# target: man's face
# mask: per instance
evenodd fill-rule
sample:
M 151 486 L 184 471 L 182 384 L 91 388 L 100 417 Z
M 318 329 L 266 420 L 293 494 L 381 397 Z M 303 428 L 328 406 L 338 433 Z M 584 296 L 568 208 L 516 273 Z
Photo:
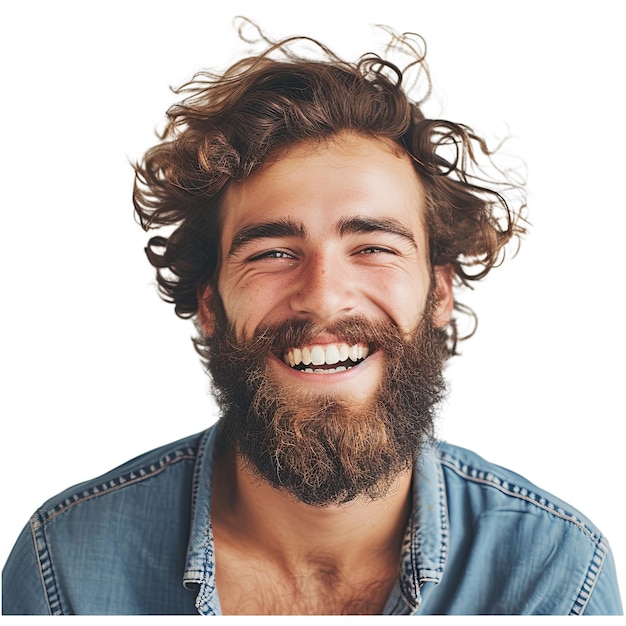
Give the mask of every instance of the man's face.
M 441 372 L 445 349 L 433 328 L 447 324 L 453 302 L 449 273 L 443 268 L 430 269 L 428 258 L 428 240 L 423 220 L 424 192 L 408 158 L 387 142 L 346 133 L 324 144 L 303 143 L 264 166 L 243 182 L 230 184 L 223 200 L 221 250 L 216 294 L 205 291 L 200 317 L 211 340 L 209 366 L 225 418 L 223 422 L 245 458 L 272 484 L 283 487 L 311 505 L 349 500 L 360 493 L 381 494 L 394 476 L 408 466 L 420 443 L 432 431 L 432 412 L 444 389 Z
M 223 201 L 221 243 L 218 288 L 228 320 L 233 322 L 238 339 L 250 339 L 257 328 L 290 319 L 308 319 L 324 326 L 349 316 L 362 316 L 372 321 L 388 320 L 407 335 L 416 329 L 431 289 L 428 239 L 424 221 L 424 190 L 408 158 L 386 141 L 346 133 L 325 144 L 301 143 L 277 161 L 266 164 L 243 182 L 230 184 Z M 271 378 L 285 388 L 345 394 L 359 400 L 369 396 L 380 385 L 385 355 L 368 344 L 368 338 L 348 346 L 339 338 L 323 332 L 305 345 L 296 345 L 284 355 L 274 355 L 268 364 Z M 437 307 L 433 313 L 435 327 L 447 324 L 452 299 L 449 278 L 443 271 L 437 271 Z M 318 372 L 336 369 L 341 370 L 323 375 Z

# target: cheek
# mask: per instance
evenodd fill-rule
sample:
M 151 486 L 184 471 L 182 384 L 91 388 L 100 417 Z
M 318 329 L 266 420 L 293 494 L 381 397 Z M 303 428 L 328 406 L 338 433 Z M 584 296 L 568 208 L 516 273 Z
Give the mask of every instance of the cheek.
M 279 308 L 275 298 L 276 291 L 269 283 L 259 284 L 250 283 L 232 286 L 225 282 L 219 287 L 228 320 L 235 325 L 236 334 L 239 339 L 252 337 L 257 328 L 264 323 L 271 323 L 273 313 Z
M 428 299 L 430 288 L 430 280 L 427 274 L 418 276 L 404 276 L 399 281 L 397 274 L 393 280 L 390 276 L 384 277 L 380 276 L 370 281 L 369 289 L 370 299 L 404 332 L 408 334 L 415 330 L 422 318 Z

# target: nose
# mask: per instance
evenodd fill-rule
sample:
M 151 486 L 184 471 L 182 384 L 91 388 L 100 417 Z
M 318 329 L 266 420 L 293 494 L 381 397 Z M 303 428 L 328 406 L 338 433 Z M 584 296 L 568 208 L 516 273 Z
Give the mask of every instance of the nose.
M 300 274 L 294 284 L 290 302 L 292 310 L 298 314 L 326 322 L 350 312 L 357 306 L 359 299 L 354 277 L 345 261 L 319 253 L 309 259 L 303 266 Z

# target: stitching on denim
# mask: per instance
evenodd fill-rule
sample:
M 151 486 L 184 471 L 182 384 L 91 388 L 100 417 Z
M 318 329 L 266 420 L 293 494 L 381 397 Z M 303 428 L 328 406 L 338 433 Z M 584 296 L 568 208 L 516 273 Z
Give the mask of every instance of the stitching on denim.
M 105 483 L 99 484 L 81 492 L 69 496 L 48 511 L 38 511 L 31 519 L 30 526 L 39 565 L 39 571 L 45 593 L 50 615 L 62 615 L 63 611 L 49 551 L 47 538 L 45 532 L 47 523 L 77 504 L 90 500 L 150 478 L 160 473 L 168 467 L 180 461 L 193 459 L 197 456 L 193 447 L 188 447 L 165 455 L 155 463 L 129 471 Z
M 44 524 L 78 504 L 124 488 L 155 476 L 170 466 L 180 461 L 193 459 L 197 456 L 195 449 L 190 447 L 181 450 L 177 450 L 160 458 L 156 463 L 152 463 L 146 467 L 141 467 L 127 472 L 107 482 L 99 484 L 69 496 L 49 510 L 41 513 L 40 523 Z
M 191 492 L 191 518 L 192 522 L 190 540 L 194 541 L 194 531 L 195 521 L 197 514 L 198 495 L 203 483 L 205 476 L 201 473 L 202 467 L 207 461 L 206 457 L 212 430 L 213 427 L 203 432 L 199 440 L 196 461 L 194 471 Z M 193 585 L 198 585 L 201 590 L 204 583 L 206 574 L 206 559 L 207 545 L 212 543 L 210 521 L 209 519 L 209 526 L 205 531 L 206 534 L 203 547 L 205 557 L 203 558 L 201 567 L 192 566 L 187 562 L 189 558 L 188 553 L 183 581 L 184 586 L 191 589 Z M 200 608 L 198 599 L 196 603 L 196 608 Z
M 603 538 L 599 536 L 586 526 L 582 520 L 546 499 L 527 489 L 514 484 L 510 481 L 502 480 L 492 473 L 470 467 L 449 456 L 444 452 L 440 451 L 441 462 L 459 475 L 472 481 L 490 486 L 508 495 L 528 502 L 549 513 L 574 525 L 586 535 L 595 545 L 594 554 L 578 596 L 571 610 L 569 615 L 582 615 L 586 609 L 590 600 L 608 553 L 608 546 L 603 542 Z
M 405 534 L 403 541 L 402 558 L 402 567 L 399 586 L 400 592 L 399 604 L 401 599 L 412 610 L 416 610 L 419 606 L 420 601 L 419 596 L 419 584 L 416 580 L 417 558 L 417 551 L 414 547 L 414 541 L 419 542 L 419 527 L 415 512 L 417 507 L 416 500 L 417 496 L 414 490 L 412 505 L 413 509 Z
M 423 584 L 427 582 L 439 583 L 440 577 L 421 573 L 423 535 L 422 528 L 415 514 L 419 495 L 414 489 L 413 494 L 413 506 L 414 510 L 408 525 L 402 549 L 403 558 L 400 579 L 400 596 L 413 613 L 418 610 L 422 600 L 420 591 Z M 441 575 L 444 570 L 449 550 L 449 527 L 446 492 L 445 487 L 445 479 L 441 465 L 437 462 L 437 485 L 439 497 L 439 507 L 440 515 L 439 519 L 442 542 L 438 566 L 433 570 Z M 404 562 L 408 555 L 408 561 Z
M 604 564 L 607 554 L 607 547 L 600 543 L 596 548 L 584 581 L 578 596 L 569 615 L 582 615 L 587 607 L 598 580 L 600 572 Z
M 199 466 L 204 458 L 206 447 L 207 447 L 209 438 L 207 434 L 210 431 L 205 431 L 199 441 L 198 445 L 196 461 L 196 466 L 193 474 L 191 494 L 191 505 L 190 518 L 195 520 L 197 505 L 198 495 L 200 488 Z
M 39 519 L 35 524 L 33 519 L 30 524 L 30 528 L 38 564 L 39 575 L 50 615 L 57 615 L 62 614 L 60 607 L 60 603 L 56 583 L 51 565 L 49 554 L 47 548 L 47 542 L 43 530 L 43 525 Z
M 442 553 L 440 559 L 440 567 L 436 570 L 442 574 L 448 557 L 449 551 L 450 531 L 448 509 L 445 480 L 442 465 L 438 465 L 439 490 L 441 519 L 440 519 L 442 538 Z
M 433 570 L 439 573 L 443 573 L 449 549 L 449 530 L 446 495 L 445 488 L 445 479 L 441 465 L 437 464 L 437 478 L 438 480 L 437 487 L 439 498 L 438 505 L 441 513 L 439 518 L 441 535 L 442 536 L 441 553 L 439 559 L 439 565 Z M 413 556 L 415 560 L 414 565 L 421 561 L 422 555 L 422 530 L 418 526 L 414 531 L 417 539 Z M 434 578 L 422 575 L 419 579 L 419 583 L 435 580 Z
M 40 575 L 43 582 L 46 595 L 46 600 L 51 615 L 64 615 L 51 557 L 48 547 L 48 541 L 45 532 L 45 523 L 44 514 L 40 512 L 31 518 L 31 531 L 35 539 L 35 545 L 39 567 Z
M 536 506 L 541 509 L 575 525 L 598 545 L 601 539 L 578 518 L 561 507 L 556 505 L 545 498 L 524 487 L 519 486 L 509 481 L 501 479 L 492 472 L 477 469 L 461 463 L 453 457 L 449 457 L 445 452 L 440 451 L 441 462 L 456 473 L 473 482 L 490 486 L 508 495 L 525 501 Z

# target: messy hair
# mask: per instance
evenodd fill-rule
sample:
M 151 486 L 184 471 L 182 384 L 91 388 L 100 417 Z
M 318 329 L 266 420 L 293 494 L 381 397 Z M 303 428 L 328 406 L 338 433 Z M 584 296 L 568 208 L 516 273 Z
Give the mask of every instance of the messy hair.
M 307 37 L 295 37 L 273 42 L 257 29 L 258 39 L 265 44 L 264 52 L 242 59 L 221 74 L 204 71 L 174 91 L 184 98 L 167 111 L 167 122 L 158 142 L 135 166 L 134 207 L 144 230 L 168 226 L 171 234 L 151 237 L 145 252 L 155 269 L 161 297 L 174 304 L 177 316 L 192 317 L 198 313 L 198 293 L 215 279 L 219 238 L 218 210 L 229 181 L 242 181 L 271 156 L 302 141 L 330 139 L 344 130 L 393 141 L 410 157 L 426 191 L 426 217 L 432 266 L 449 264 L 454 269 L 455 287 L 469 286 L 502 262 L 506 245 L 524 232 L 523 210 L 525 206 L 523 187 L 508 171 L 494 166 L 494 154 L 483 139 L 466 125 L 424 116 L 423 105 L 430 94 L 430 80 L 425 62 L 425 46 L 419 36 L 385 30 L 390 40 L 386 53 L 402 53 L 407 60 L 403 67 L 371 52 L 352 62 L 344 61 L 322 43 Z M 446 328 L 449 354 L 455 354 L 458 335 L 456 318 Z M 471 310 L 455 300 L 455 311 L 475 317 Z M 298 51 L 304 43 L 309 49 L 306 55 Z M 419 90 L 421 98 L 411 95 Z

